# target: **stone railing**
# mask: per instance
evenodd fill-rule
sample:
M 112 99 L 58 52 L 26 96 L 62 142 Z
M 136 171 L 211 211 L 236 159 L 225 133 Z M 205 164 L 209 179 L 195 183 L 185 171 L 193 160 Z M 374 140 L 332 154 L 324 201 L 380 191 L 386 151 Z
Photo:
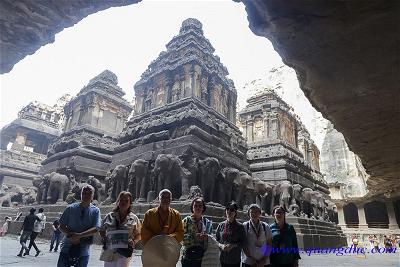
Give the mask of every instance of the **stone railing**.
M 24 164 L 28 163 L 40 165 L 42 161 L 46 159 L 46 155 L 41 154 L 33 152 L 26 151 L 8 150 L 0 150 L 0 156 L 1 162 L 12 162 Z

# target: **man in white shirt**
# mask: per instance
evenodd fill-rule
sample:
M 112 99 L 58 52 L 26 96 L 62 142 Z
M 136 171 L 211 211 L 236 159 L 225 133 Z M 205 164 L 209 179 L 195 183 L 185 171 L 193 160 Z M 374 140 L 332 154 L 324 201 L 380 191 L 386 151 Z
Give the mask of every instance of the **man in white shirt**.
M 45 227 L 46 219 L 46 217 L 43 212 L 45 210 L 42 208 L 40 208 L 38 213 L 35 215 L 42 221 L 35 221 L 33 231 L 30 236 L 30 242 L 28 248 L 28 250 L 23 254 L 25 255 L 29 255 L 29 252 L 32 246 L 35 248 L 36 252 L 35 257 L 37 257 L 40 253 L 41 252 L 38 248 L 35 242 L 35 240 L 38 234 L 42 232 L 42 231 Z
M 246 246 L 243 250 L 242 255 L 242 266 L 249 267 L 259 267 L 270 266 L 270 261 L 268 253 L 272 247 L 272 233 L 268 224 L 260 220 L 261 208 L 257 204 L 253 204 L 249 206 L 248 214 L 251 219 L 243 224 L 245 229 L 247 242 Z

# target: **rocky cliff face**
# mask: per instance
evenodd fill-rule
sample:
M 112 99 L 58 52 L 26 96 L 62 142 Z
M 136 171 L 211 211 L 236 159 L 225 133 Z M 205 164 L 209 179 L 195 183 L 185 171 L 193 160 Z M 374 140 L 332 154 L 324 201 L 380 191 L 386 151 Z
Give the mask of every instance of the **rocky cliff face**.
M 364 196 L 367 192 L 366 187 L 366 181 L 369 177 L 361 163 L 361 161 L 357 155 L 350 151 L 346 142 L 342 134 L 333 128 L 332 124 L 329 122 L 322 147 L 321 156 L 321 172 L 325 174 L 325 178 L 330 186 L 339 188 L 340 192 L 337 197 L 339 198 L 356 197 Z

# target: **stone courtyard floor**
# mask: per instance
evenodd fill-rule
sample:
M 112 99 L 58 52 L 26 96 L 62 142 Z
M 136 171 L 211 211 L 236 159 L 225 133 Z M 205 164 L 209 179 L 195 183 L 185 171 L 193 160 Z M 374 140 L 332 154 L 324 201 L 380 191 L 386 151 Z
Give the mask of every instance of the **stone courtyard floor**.
M 334 267 L 355 267 L 366 266 L 389 267 L 400 267 L 400 250 L 396 253 L 388 254 L 367 254 L 366 258 L 354 255 L 337 256 L 333 254 L 323 255 L 313 255 L 309 256 L 305 254 L 301 255 L 302 259 L 299 265 L 303 267 L 315 267 L 319 266 Z M 30 256 L 26 256 L 22 258 L 17 257 L 20 247 L 18 239 L 20 237 L 13 235 L 0 238 L 0 266 L 10 266 L 29 267 L 33 266 L 44 267 L 55 267 L 58 259 L 58 253 L 52 252 L 48 252 L 49 246 L 49 240 L 38 239 L 36 243 L 42 252 L 38 257 Z M 91 248 L 91 255 L 89 263 L 89 266 L 103 266 L 103 262 L 99 260 L 101 246 L 97 245 L 93 245 Z M 141 266 L 140 251 L 135 251 L 135 255 L 133 261 L 130 266 Z M 180 263 L 176 266 L 181 266 Z

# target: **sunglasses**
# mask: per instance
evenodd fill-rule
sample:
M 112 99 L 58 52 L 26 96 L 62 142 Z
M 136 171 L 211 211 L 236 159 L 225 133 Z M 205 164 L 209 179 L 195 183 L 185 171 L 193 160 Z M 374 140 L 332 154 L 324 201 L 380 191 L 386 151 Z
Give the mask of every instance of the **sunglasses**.
M 230 209 L 226 209 L 227 211 L 232 212 L 236 212 L 236 209 L 232 208 L 228 208 Z

